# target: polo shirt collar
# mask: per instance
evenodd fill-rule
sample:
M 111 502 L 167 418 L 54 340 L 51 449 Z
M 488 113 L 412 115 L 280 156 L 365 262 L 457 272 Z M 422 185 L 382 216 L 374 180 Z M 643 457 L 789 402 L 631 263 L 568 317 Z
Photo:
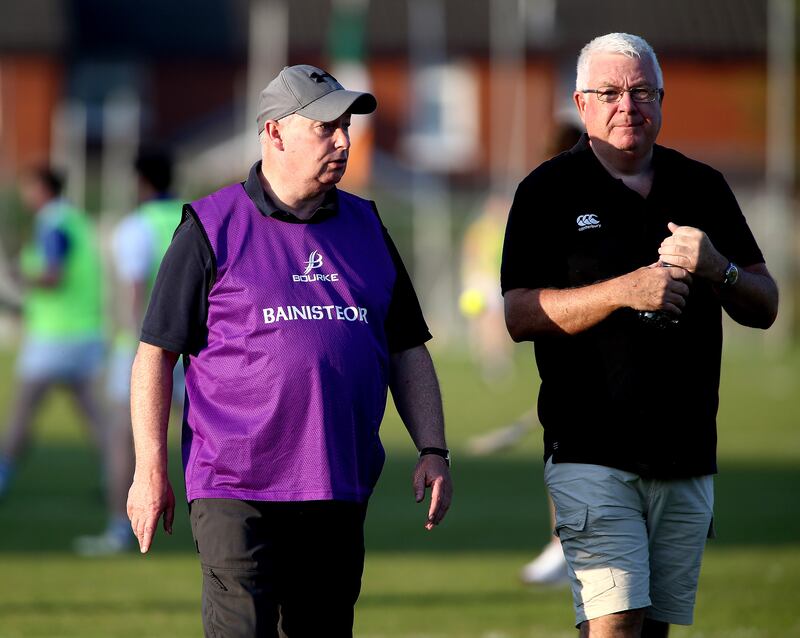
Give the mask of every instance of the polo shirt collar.
M 247 179 L 243 184 L 246 192 L 262 215 L 274 218 L 289 223 L 319 223 L 338 214 L 338 192 L 335 187 L 326 192 L 320 206 L 309 219 L 305 220 L 297 217 L 291 213 L 278 208 L 263 188 L 259 176 L 262 163 L 259 159 L 251 168 Z
M 596 177 L 616 183 L 622 183 L 622 180 L 615 178 L 609 173 L 596 156 L 589 143 L 589 138 L 587 133 L 583 133 L 577 143 L 567 153 L 583 158 L 591 167 Z M 657 144 L 653 144 L 653 151 L 652 164 L 654 172 L 662 165 L 664 161 L 663 148 Z

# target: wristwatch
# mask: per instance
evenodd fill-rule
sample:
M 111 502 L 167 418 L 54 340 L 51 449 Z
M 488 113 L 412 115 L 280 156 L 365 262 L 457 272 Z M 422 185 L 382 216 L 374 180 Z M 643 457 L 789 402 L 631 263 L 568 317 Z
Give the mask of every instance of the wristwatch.
M 722 288 L 729 288 L 733 286 L 738 281 L 739 277 L 739 272 L 738 268 L 734 262 L 730 261 L 724 273 L 723 278 L 721 285 Z
M 442 457 L 445 461 L 449 468 L 451 462 L 450 453 L 449 449 L 440 448 L 434 447 L 426 447 L 419 450 L 419 457 L 427 455 L 436 455 Z

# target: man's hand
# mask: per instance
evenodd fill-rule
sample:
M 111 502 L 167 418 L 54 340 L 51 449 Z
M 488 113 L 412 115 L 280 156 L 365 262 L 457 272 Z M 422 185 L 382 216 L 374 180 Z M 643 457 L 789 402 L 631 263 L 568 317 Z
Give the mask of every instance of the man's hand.
M 691 276 L 684 268 L 672 266 L 665 267 L 657 263 L 639 269 L 619 278 L 626 296 L 625 305 L 639 311 L 664 311 L 677 316 L 686 305 L 686 298 L 690 293 Z
M 390 386 L 397 411 L 410 434 L 416 448 L 421 450 L 426 447 L 446 448 L 442 403 L 438 382 L 430 355 L 425 345 L 420 345 L 390 355 Z M 450 506 L 453 488 L 449 470 L 445 459 L 436 455 L 427 454 L 420 457 L 413 474 L 413 486 L 416 502 L 422 502 L 427 487 L 432 487 L 431 502 L 425 527 L 430 530 L 440 523 Z
M 720 283 L 728 263 L 727 259 L 718 252 L 706 234 L 702 231 L 696 228 L 688 226 L 678 226 L 670 221 L 668 228 L 672 234 L 663 241 L 659 249 L 659 254 L 662 261 L 679 267 L 715 283 Z
M 413 485 L 415 498 L 418 503 L 422 501 L 427 487 L 431 487 L 431 501 L 425 528 L 431 530 L 442 521 L 451 504 L 453 489 L 449 469 L 445 460 L 440 456 L 429 454 L 420 457 L 413 475 Z
M 139 542 L 141 553 L 146 553 L 149 549 L 160 519 L 163 514 L 163 528 L 168 534 L 172 534 L 172 526 L 174 518 L 175 500 L 172 488 L 165 472 L 158 472 L 141 478 L 138 473 L 134 475 L 134 480 L 129 492 L 127 504 L 127 511 L 131 524 L 132 529 Z

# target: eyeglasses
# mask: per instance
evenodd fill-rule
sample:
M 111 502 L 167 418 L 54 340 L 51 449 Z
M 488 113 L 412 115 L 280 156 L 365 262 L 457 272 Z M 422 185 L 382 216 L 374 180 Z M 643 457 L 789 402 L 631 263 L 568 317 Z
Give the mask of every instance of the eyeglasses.
M 606 87 L 601 89 L 586 89 L 579 91 L 582 93 L 592 93 L 596 94 L 598 100 L 604 103 L 616 103 L 620 101 L 625 93 L 629 93 L 633 101 L 639 103 L 652 103 L 658 98 L 663 98 L 664 90 L 642 87 L 636 87 L 629 89 L 625 89 L 614 87 Z

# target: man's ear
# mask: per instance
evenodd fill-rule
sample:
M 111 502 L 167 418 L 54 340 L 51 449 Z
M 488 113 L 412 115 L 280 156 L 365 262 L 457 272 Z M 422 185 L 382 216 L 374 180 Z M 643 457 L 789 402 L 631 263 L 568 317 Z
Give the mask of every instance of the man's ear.
M 284 143 L 280 124 L 275 120 L 267 120 L 264 125 L 264 129 L 261 136 L 262 143 L 270 145 L 276 149 L 282 151 L 284 150 Z
M 584 117 L 586 106 L 586 95 L 576 90 L 573 94 L 573 100 L 575 104 L 582 122 L 586 123 Z

